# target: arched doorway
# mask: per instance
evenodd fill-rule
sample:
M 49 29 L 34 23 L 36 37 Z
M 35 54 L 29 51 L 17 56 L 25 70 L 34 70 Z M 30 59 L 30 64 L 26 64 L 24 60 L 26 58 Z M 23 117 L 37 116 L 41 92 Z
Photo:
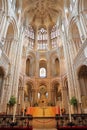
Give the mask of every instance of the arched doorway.
M 82 95 L 87 96 L 87 65 L 86 67 L 85 65 L 81 67 L 78 74 L 79 82 L 80 86 L 81 96 L 84 96 Z
M 82 102 L 83 112 L 87 112 L 86 108 L 87 110 L 87 66 L 85 65 L 83 65 L 80 69 L 78 74 L 79 84 L 80 88 L 81 98 Z

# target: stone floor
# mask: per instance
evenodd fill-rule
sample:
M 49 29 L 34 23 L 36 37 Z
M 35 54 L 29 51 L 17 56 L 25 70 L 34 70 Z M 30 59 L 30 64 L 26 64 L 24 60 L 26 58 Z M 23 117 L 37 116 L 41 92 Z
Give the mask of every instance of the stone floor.
M 45 128 L 41 129 L 35 129 L 35 128 L 32 130 L 57 130 L 56 128 L 52 129 L 54 128 L 50 129 Z

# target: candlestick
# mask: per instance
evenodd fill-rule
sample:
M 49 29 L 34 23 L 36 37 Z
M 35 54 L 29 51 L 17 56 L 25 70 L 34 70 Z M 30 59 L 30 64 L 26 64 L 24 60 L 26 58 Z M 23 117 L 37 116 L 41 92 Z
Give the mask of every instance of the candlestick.
M 71 106 L 69 104 L 69 117 L 70 123 L 72 121 L 71 116 Z
M 23 118 L 24 116 L 25 109 L 25 105 L 24 103 L 23 110 Z
M 60 103 L 60 116 L 62 116 L 62 115 L 61 108 L 62 110 L 61 100 Z
M 15 116 L 16 110 L 16 106 L 17 105 L 13 106 L 13 123 L 15 120 Z

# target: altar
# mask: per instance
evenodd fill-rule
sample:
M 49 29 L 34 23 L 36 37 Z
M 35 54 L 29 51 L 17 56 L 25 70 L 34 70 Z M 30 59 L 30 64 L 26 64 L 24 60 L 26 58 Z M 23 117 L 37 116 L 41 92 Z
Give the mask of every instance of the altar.
M 43 106 L 45 107 L 28 107 L 26 111 L 26 115 L 30 114 L 34 117 L 55 117 L 56 114 L 60 114 L 60 112 L 59 107 Z

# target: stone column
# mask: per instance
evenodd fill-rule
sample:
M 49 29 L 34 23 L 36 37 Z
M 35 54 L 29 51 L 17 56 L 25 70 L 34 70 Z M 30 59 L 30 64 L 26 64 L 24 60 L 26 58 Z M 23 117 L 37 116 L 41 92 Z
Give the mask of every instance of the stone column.
M 22 92 L 22 99 L 21 108 L 21 112 L 23 112 L 22 114 L 24 114 L 25 103 L 24 102 L 24 87 L 23 85 Z M 24 111 L 22 111 L 22 110 L 23 110 Z
M 1 18 L 0 22 L 1 20 L 0 24 L 1 22 L 0 27 L 1 32 L 0 33 L 0 40 L 3 36 L 4 38 L 4 31 L 6 31 L 6 21 L 7 23 L 6 18 L 6 13 L 3 11 L 1 11 Z
M 47 78 L 50 78 L 51 74 L 50 69 L 51 71 L 50 59 L 49 55 L 50 55 L 48 51 L 47 53 L 47 57 L 46 55 L 47 59 L 47 62 L 48 60 L 47 65 Z
M 69 97 L 72 97 L 74 95 L 74 83 L 73 82 L 74 79 L 73 79 L 73 73 L 72 73 L 72 60 L 71 59 L 72 59 L 72 56 L 71 56 L 71 49 L 69 44 L 68 41 L 66 40 L 67 39 L 67 35 L 65 30 L 65 33 L 62 33 L 63 39 L 62 40 L 63 40 L 64 56 L 65 56 L 65 59 L 67 64 L 67 78 L 68 78 Z M 66 29 L 65 29 L 66 30 Z
M 49 88 L 48 91 L 48 100 L 51 101 L 51 88 Z
M 14 73 L 14 77 L 12 85 L 12 93 L 17 99 L 18 93 L 18 86 L 19 80 L 20 68 L 21 60 L 22 50 L 23 44 L 22 40 L 18 40 L 20 41 L 17 41 L 17 47 L 15 60 L 14 71 L 15 69 Z M 14 113 L 16 113 L 16 107 L 15 105 Z M 22 36 L 21 34 L 20 37 Z
M 38 96 L 38 88 L 36 88 L 35 91 L 35 104 L 37 102 Z
M 34 49 L 37 50 L 38 41 L 37 36 L 38 38 L 38 28 L 35 28 L 35 34 L 34 32 L 35 36 L 35 38 L 34 36 L 35 40 L 34 43 L 35 41 Z
M 73 60 L 75 57 L 77 53 L 76 47 L 74 42 L 71 38 L 69 41 L 70 45 L 69 43 L 71 52 L 72 58 L 72 63 L 73 61 Z
M 51 48 L 51 37 L 50 32 L 50 28 L 48 26 L 47 31 L 48 39 L 47 40 L 48 50 L 52 49 Z
M 55 66 L 55 59 L 52 59 L 51 65 L 52 69 L 51 67 L 52 71 L 51 69 L 52 75 L 52 77 L 54 77 L 56 73 Z
M 15 62 L 14 67 L 14 71 L 15 69 L 14 73 L 13 82 L 12 87 L 13 85 L 13 92 L 12 90 L 13 95 L 17 96 L 18 89 L 19 75 L 20 69 L 20 65 L 21 61 L 20 63 L 21 59 L 22 51 L 22 46 L 18 40 L 16 44 L 17 44 L 16 54 L 15 59 L 15 60 L 14 64 Z
M 73 63 L 72 59 L 74 58 L 72 58 L 71 49 L 69 43 L 68 44 L 67 49 L 69 49 L 68 52 L 68 65 L 69 63 L 68 68 L 69 69 L 68 72 L 69 77 L 68 77 L 70 85 L 69 83 L 70 87 L 69 85 L 69 90 L 70 88 L 69 93 L 72 93 L 70 94 L 72 98 L 72 94 L 73 96 L 75 94 L 74 85 L 74 81 L 73 68 Z
M 54 105 L 55 103 L 55 92 L 53 88 L 51 91 L 51 100 Z
M 36 65 L 36 76 L 38 79 L 39 73 L 39 61 L 40 57 L 39 56 L 39 52 L 36 52 L 36 60 L 37 58 Z
M 0 8 L 0 24 L 2 22 L 3 12 L 2 8 L 1 10 Z
M 10 99 L 10 96 L 14 94 L 12 93 L 13 89 L 13 84 L 15 75 L 14 74 L 16 70 L 15 69 L 15 64 L 17 51 L 17 43 L 16 42 L 18 41 L 13 40 L 12 45 L 12 49 L 11 47 L 12 51 L 10 54 L 10 60 L 11 64 L 9 68 L 10 77 L 9 78 L 9 84 L 10 84 L 8 89 L 9 93 L 8 99 L 9 97 Z

